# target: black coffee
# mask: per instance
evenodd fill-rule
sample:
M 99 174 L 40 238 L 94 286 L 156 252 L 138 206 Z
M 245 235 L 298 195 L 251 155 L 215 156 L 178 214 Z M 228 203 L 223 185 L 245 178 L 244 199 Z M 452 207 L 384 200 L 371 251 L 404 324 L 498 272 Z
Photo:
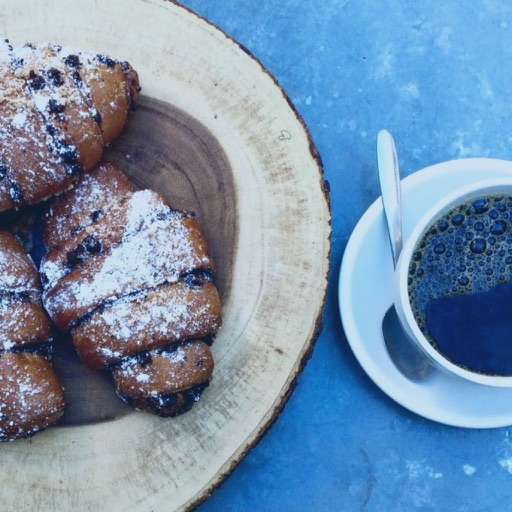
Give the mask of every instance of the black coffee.
M 414 314 L 420 328 L 432 345 L 454 363 L 480 373 L 496 375 L 512 375 L 512 196 L 488 196 L 474 199 L 452 209 L 435 221 L 422 237 L 416 248 L 409 270 L 409 293 Z

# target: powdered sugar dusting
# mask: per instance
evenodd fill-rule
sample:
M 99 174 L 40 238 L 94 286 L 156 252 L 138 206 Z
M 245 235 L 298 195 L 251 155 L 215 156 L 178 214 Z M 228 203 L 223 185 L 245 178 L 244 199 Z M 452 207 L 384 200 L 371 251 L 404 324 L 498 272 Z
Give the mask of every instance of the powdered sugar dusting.
M 201 239 L 198 243 L 194 238 L 197 234 L 187 227 L 186 220 L 182 213 L 162 209 L 162 201 L 155 201 L 156 193 L 148 191 L 140 191 L 133 194 L 129 199 L 127 208 L 126 227 L 120 244 L 112 246 L 106 254 L 97 255 L 63 278 L 56 271 L 47 272 L 45 265 L 42 270 L 46 275 L 50 274 L 51 281 L 43 300 L 51 315 L 59 311 L 77 312 L 76 318 L 106 302 L 140 290 L 154 288 L 161 284 L 176 282 L 182 273 L 195 268 L 211 268 L 211 262 Z M 56 279 L 58 283 L 52 288 Z
M 35 342 L 45 342 L 51 338 L 51 330 L 49 325 L 49 321 L 42 310 L 37 298 L 29 299 L 25 297 L 21 298 L 15 294 L 0 295 L 0 350 L 8 350 Z
M 138 99 L 138 81 L 135 73 L 129 66 L 105 57 L 43 42 L 14 48 L 4 39 L 0 44 L 0 163 L 2 170 L 0 181 L 0 211 L 22 204 L 33 204 L 62 191 L 69 186 L 76 174 L 90 168 L 99 161 L 104 144 L 113 139 L 123 129 L 128 112 Z M 105 75 L 113 75 L 112 84 L 105 80 Z M 101 84 L 94 92 L 91 83 Z M 103 124 L 108 125 L 108 133 L 102 129 Z M 107 107 L 99 110 L 99 103 Z
M 124 243 L 114 248 L 104 260 L 100 267 L 89 280 L 72 283 L 69 291 L 75 299 L 78 308 L 103 301 L 107 298 L 132 292 L 144 288 L 152 288 L 164 282 L 172 282 L 177 280 L 179 275 L 176 269 L 176 254 L 185 255 L 191 255 L 191 245 L 186 236 L 187 232 L 182 225 L 173 226 L 172 232 L 164 221 L 157 221 L 149 228 L 125 239 Z M 182 266 L 186 268 L 193 268 L 195 258 L 186 256 L 181 261 Z
M 179 327 L 192 320 L 187 303 L 175 301 L 171 303 L 160 304 L 153 302 L 150 309 L 142 316 L 133 318 L 133 310 L 134 306 L 132 301 L 128 299 L 124 299 L 116 302 L 101 315 L 108 329 L 117 333 L 120 338 L 127 339 L 133 336 L 138 337 L 150 326 L 174 339 L 177 333 L 169 332 L 169 325 L 173 325 L 177 326 L 177 332 L 181 331 Z
M 221 309 L 217 291 L 213 283 L 206 283 L 193 289 L 182 282 L 172 285 L 165 285 L 152 290 L 125 297 L 97 310 L 84 322 L 72 330 L 72 337 L 79 354 L 96 367 L 106 367 L 136 353 L 172 342 L 215 334 L 221 326 Z
M 71 234 L 54 245 L 43 261 L 41 271 L 46 280 L 43 302 L 59 328 L 69 331 L 78 354 L 90 367 L 111 369 L 118 394 L 124 400 L 138 408 L 165 416 L 180 414 L 190 408 L 208 384 L 214 364 L 210 348 L 205 341 L 215 334 L 221 325 L 221 310 L 218 292 L 212 281 L 213 267 L 204 238 L 195 219 L 185 213 L 172 210 L 157 193 L 147 190 L 133 192 L 132 187 L 120 194 L 114 188 L 111 200 L 102 182 L 110 173 L 100 178 L 94 171 L 54 204 L 55 209 L 49 213 L 47 225 L 60 225 Z
M 55 387 L 55 377 L 49 363 L 40 356 L 32 354 L 15 354 L 7 352 L 0 355 L 0 441 L 10 440 L 31 435 L 55 422 L 63 412 L 64 404 L 64 398 L 61 388 Z
M 0 232 L 0 290 L 18 294 L 31 294 L 32 292 L 37 295 L 39 292 L 39 280 L 36 269 L 31 259 L 27 256 L 19 245 L 14 236 L 6 232 Z
M 202 382 L 210 377 L 213 364 L 206 363 L 206 359 L 211 359 L 211 354 L 208 348 L 202 341 L 186 342 L 178 345 L 171 350 L 155 351 L 150 352 L 151 363 L 140 364 L 136 358 L 128 358 L 114 371 L 115 380 L 123 381 L 125 392 L 128 387 L 133 394 L 146 393 L 155 397 L 161 393 L 178 392 L 189 387 L 194 384 Z M 206 364 L 196 364 L 200 361 Z
M 13 348 L 20 350 L 28 344 L 40 343 L 50 341 L 52 332 L 50 322 L 40 303 L 40 284 L 35 266 L 16 238 L 10 232 L 0 231 L 0 441 L 11 440 L 21 436 L 30 435 L 47 426 L 61 414 L 64 403 L 63 395 L 56 397 L 52 382 L 52 370 L 49 364 L 43 357 L 33 354 L 10 352 Z
M 25 124 L 27 120 L 27 115 L 26 111 L 18 111 L 13 117 L 11 121 L 11 124 L 16 128 L 20 128 L 25 125 Z
M 128 194 L 134 190 L 132 185 L 122 173 L 111 164 L 102 163 L 90 173 L 86 173 L 73 187 L 55 201 L 51 206 L 45 217 L 45 230 L 44 234 L 45 244 L 50 248 L 62 245 L 67 240 L 106 215 L 112 217 L 115 213 L 114 208 Z

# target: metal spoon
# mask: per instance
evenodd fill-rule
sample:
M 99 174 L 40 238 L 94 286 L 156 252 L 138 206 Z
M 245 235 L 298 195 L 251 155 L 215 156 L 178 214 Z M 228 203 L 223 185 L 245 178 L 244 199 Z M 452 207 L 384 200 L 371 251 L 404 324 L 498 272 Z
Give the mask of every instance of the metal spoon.
M 379 179 L 385 216 L 388 230 L 394 267 L 396 267 L 403 244 L 402 240 L 401 197 L 399 168 L 395 144 L 392 136 L 387 130 L 382 130 L 378 133 L 377 142 L 377 150 Z M 388 353 L 393 363 L 404 376 L 413 381 L 420 381 L 425 379 L 431 372 L 433 368 L 432 364 L 428 358 L 405 333 L 399 321 L 394 305 L 392 305 L 385 314 L 382 325 L 383 338 Z

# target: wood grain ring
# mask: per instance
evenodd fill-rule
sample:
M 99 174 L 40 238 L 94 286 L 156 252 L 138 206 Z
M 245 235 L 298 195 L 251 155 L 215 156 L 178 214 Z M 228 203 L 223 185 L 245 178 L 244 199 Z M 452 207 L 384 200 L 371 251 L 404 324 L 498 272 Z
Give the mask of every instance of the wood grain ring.
M 275 420 L 287 400 L 319 334 L 329 267 L 330 237 L 330 208 L 320 158 L 302 121 L 279 86 L 254 57 L 218 29 L 181 6 L 165 0 L 74 0 L 72 10 L 66 0 L 6 0 L 0 13 L 1 33 L 16 45 L 31 40 L 45 40 L 109 54 L 129 61 L 139 72 L 143 89 L 141 106 L 123 137 L 111 146 L 105 157 L 119 162 L 137 185 L 156 188 L 176 207 L 197 211 L 217 263 L 219 285 L 224 303 L 224 325 L 213 346 L 216 367 L 211 385 L 191 412 L 170 421 L 114 406 L 108 395 L 111 385 L 64 354 L 60 354 L 58 368 L 67 386 L 71 404 L 64 423 L 31 439 L 1 446 L 5 489 L 0 498 L 1 510 L 150 510 L 186 510 L 198 504 L 226 477 Z

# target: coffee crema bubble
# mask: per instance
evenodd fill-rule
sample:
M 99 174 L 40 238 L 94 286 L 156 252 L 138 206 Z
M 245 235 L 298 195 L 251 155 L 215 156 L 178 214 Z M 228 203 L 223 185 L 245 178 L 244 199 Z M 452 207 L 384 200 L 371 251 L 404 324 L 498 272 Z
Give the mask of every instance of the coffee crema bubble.
M 494 375 L 512 375 L 512 196 L 490 195 L 471 199 L 452 208 L 434 221 L 422 236 L 415 249 L 409 266 L 408 289 L 412 310 L 419 327 L 433 347 L 454 363 L 472 371 Z

